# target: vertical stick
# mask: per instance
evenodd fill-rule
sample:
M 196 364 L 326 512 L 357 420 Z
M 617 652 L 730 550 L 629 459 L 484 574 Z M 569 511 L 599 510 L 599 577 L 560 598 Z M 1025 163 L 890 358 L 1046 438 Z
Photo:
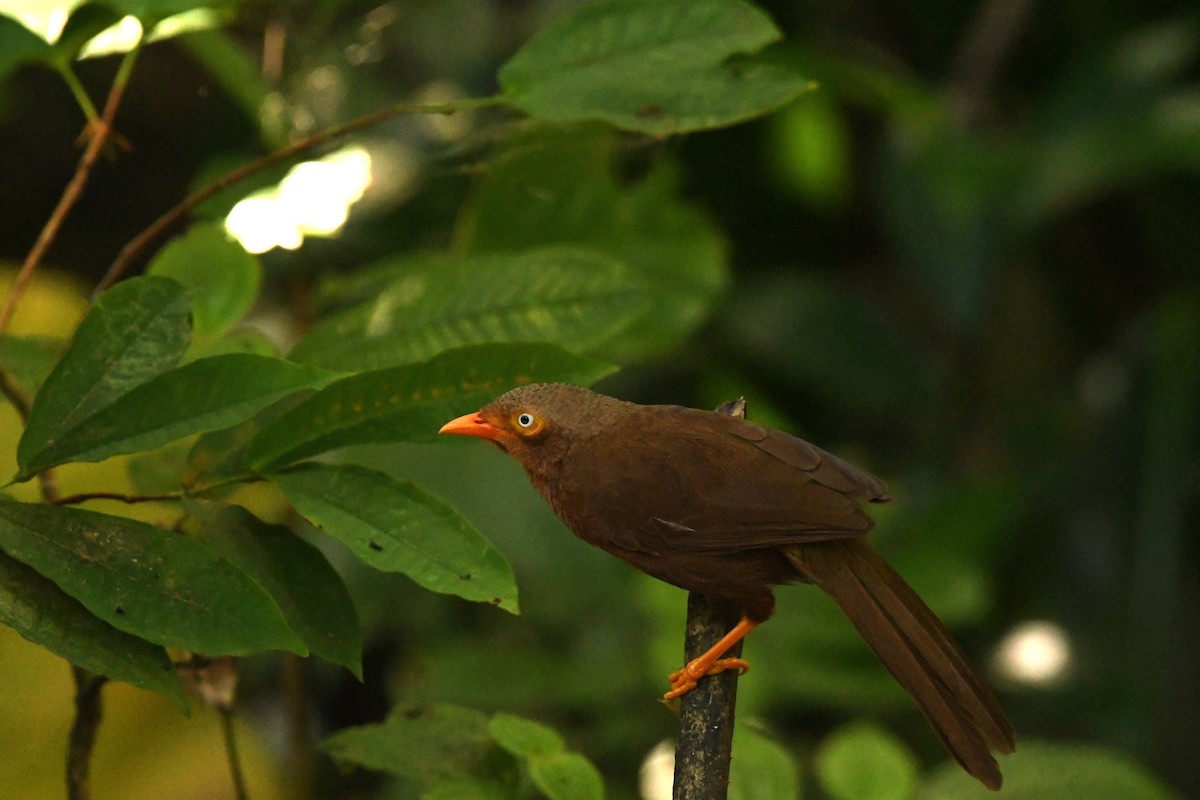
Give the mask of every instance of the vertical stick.
M 673 799 L 678 800 L 724 800 L 727 795 L 732 749 L 738 670 L 728 670 L 702 679 L 695 689 L 681 698 L 680 728 L 676 752 Z M 738 605 L 694 593 L 688 595 L 685 663 L 700 655 L 713 645 L 739 621 L 742 612 Z M 728 652 L 731 657 L 740 655 L 742 646 L 741 641 Z
M 673 800 L 723 800 L 727 797 L 732 751 L 738 670 L 727 670 L 716 675 L 702 678 L 695 689 L 681 698 L 680 728 L 676 750 Z M 703 654 L 740 621 L 742 611 L 739 605 L 689 592 L 685 640 L 685 663 Z M 718 412 L 745 417 L 745 400 L 740 398 L 717 407 Z M 740 656 L 742 647 L 741 641 L 727 653 L 732 657 Z

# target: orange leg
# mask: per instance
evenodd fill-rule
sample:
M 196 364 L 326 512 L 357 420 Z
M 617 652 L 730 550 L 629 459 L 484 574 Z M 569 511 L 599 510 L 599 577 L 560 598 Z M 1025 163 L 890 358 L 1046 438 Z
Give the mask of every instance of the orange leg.
M 720 658 L 723 654 L 740 641 L 759 624 L 743 616 L 739 623 L 710 649 L 680 669 L 670 674 L 667 679 L 672 682 L 672 687 L 664 696 L 664 701 L 669 701 L 688 693 L 695 688 L 699 679 L 707 675 L 714 675 L 727 669 L 738 669 L 741 674 L 749 670 L 749 665 L 740 658 Z

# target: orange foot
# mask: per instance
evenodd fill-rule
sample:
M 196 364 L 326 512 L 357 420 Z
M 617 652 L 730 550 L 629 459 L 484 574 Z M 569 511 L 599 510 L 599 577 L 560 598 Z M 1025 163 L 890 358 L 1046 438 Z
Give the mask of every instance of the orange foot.
M 686 694 L 696 688 L 698 680 L 702 677 L 714 675 L 729 669 L 737 669 L 740 675 L 749 671 L 749 663 L 739 658 L 725 658 L 709 661 L 702 657 L 690 662 L 682 668 L 670 674 L 667 679 L 672 682 L 672 688 L 664 694 L 663 699 L 667 703 Z

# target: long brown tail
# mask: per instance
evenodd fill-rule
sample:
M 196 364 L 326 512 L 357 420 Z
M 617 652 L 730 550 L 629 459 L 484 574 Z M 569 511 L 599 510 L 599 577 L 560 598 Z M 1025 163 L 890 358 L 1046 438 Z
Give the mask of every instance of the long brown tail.
M 965 655 L 936 616 L 865 539 L 848 539 L 784 547 L 786 557 L 807 579 L 831 595 L 883 663 L 914 700 L 948 750 L 968 773 L 993 790 L 1000 788 L 1002 776 L 988 745 L 1008 754 L 1015 748 L 1015 733 L 991 691 L 968 662 Z

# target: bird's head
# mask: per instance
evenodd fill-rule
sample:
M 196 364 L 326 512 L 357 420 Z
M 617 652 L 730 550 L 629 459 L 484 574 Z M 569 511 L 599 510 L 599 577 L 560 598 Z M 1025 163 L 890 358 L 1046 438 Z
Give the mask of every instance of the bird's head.
M 607 410 L 621 402 L 579 387 L 566 384 L 536 384 L 516 388 L 502 395 L 478 411 L 458 417 L 442 426 L 439 433 L 481 437 L 490 441 L 519 462 L 532 475 L 548 477 L 570 447 L 602 428 Z

